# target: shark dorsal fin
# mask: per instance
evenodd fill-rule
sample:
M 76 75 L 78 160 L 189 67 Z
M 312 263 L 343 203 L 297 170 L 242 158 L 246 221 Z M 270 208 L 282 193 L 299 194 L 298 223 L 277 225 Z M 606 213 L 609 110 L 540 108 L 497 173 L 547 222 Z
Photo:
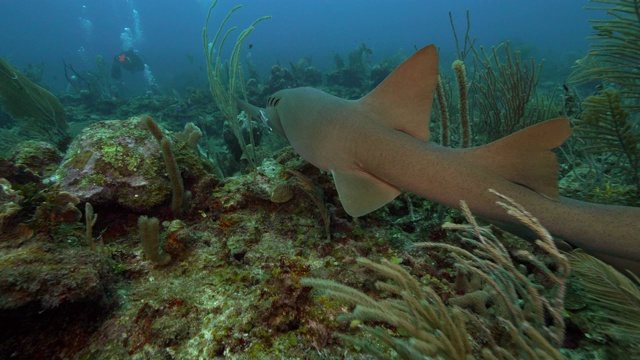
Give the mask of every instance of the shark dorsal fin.
M 473 161 L 514 183 L 524 186 L 550 199 L 558 199 L 558 179 L 559 165 L 555 155 L 551 150 L 560 146 L 572 133 L 568 118 L 557 118 L 540 123 L 524 129 L 503 138 L 481 147 L 469 150 Z
M 401 64 L 381 83 L 367 95 L 358 101 L 368 107 L 370 111 L 375 113 L 375 118 L 386 125 L 424 141 L 429 140 L 429 121 L 434 94 L 438 79 L 438 55 L 434 45 L 429 45 L 419 50 Z
M 381 83 L 367 95 L 358 101 L 358 105 L 362 106 L 367 118 L 382 125 L 407 134 L 424 141 L 429 140 L 429 120 L 433 99 L 438 77 L 438 55 L 434 45 L 429 45 L 419 50 L 400 65 Z M 356 217 L 364 215 L 377 209 L 391 201 L 401 193 L 399 189 L 367 173 L 332 169 L 335 184 L 343 206 L 350 215 Z

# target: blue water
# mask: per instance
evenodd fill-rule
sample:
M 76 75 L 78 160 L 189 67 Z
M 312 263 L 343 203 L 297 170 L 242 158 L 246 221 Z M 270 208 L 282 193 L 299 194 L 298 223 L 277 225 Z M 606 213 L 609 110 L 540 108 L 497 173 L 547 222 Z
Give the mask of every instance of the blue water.
M 369 59 L 373 64 L 398 53 L 410 55 L 414 49 L 433 42 L 440 47 L 442 62 L 453 60 L 455 45 L 447 13 L 452 12 L 461 36 L 465 28 L 465 10 L 469 8 L 471 16 L 471 35 L 477 39 L 477 44 L 492 46 L 508 39 L 538 60 L 568 64 L 583 56 L 588 48 L 587 37 L 591 31 L 588 19 L 601 14 L 583 9 L 589 2 L 582 0 L 538 0 L 534 1 L 492 0 L 248 0 L 241 1 L 221 0 L 210 24 L 213 31 L 229 9 L 241 2 L 244 6 L 228 23 L 243 29 L 258 17 L 271 14 L 272 20 L 261 23 L 247 41 L 253 47 L 244 49 L 244 56 L 249 56 L 264 75 L 276 61 L 285 64 L 310 56 L 314 65 L 324 70 L 332 68 L 334 53 L 344 56 L 363 42 L 373 51 Z M 66 89 L 62 61 L 69 63 L 78 71 L 95 69 L 95 56 L 102 55 L 110 66 L 113 57 L 131 44 L 142 56 L 159 87 L 165 90 L 207 85 L 201 33 L 210 2 L 198 0 L 55 0 L 0 0 L 0 55 L 22 70 L 29 64 L 45 64 L 43 82 L 57 93 Z M 147 80 L 142 73 L 125 73 L 122 81 L 142 88 Z

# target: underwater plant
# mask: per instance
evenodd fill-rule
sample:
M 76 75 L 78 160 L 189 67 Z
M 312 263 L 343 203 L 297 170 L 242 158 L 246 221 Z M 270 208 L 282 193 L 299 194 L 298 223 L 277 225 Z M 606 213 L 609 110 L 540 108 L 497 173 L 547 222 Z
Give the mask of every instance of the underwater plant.
M 312 278 L 301 279 L 301 284 L 323 290 L 330 297 L 356 306 L 351 313 L 341 316 L 338 320 L 351 321 L 351 326 L 360 328 L 371 337 L 337 335 L 377 358 L 389 358 L 392 354 L 404 359 L 422 359 L 429 357 L 452 359 L 466 359 L 473 354 L 488 359 L 563 359 L 559 350 L 564 338 L 563 302 L 566 283 L 569 273 L 569 261 L 556 247 L 550 233 L 529 213 L 512 199 L 493 191 L 501 199 L 497 203 L 513 216 L 532 230 L 539 238 L 535 243 L 546 257 L 523 250 L 516 251 L 513 255 L 493 234 L 489 228 L 479 227 L 464 200 L 461 205 L 469 225 L 445 224 L 445 229 L 460 230 L 474 236 L 462 235 L 464 242 L 472 245 L 472 251 L 453 245 L 441 243 L 419 243 L 414 246 L 445 250 L 454 260 L 459 276 L 471 276 L 484 286 L 475 290 L 467 283 L 465 294 L 449 298 L 447 306 L 441 295 L 431 287 L 423 284 L 400 265 L 383 259 L 379 264 L 363 258 L 356 260 L 360 264 L 386 280 L 376 282 L 376 289 L 383 294 L 392 294 L 381 299 L 374 298 L 357 289 L 328 280 Z M 471 310 L 463 309 L 465 303 L 471 304 Z M 488 296 L 482 297 L 474 296 L 484 292 Z M 523 263 L 531 265 L 528 269 Z M 493 310 L 487 311 L 489 305 Z
M 604 90 L 588 97 L 583 103 L 584 111 L 578 115 L 576 134 L 585 142 L 584 151 L 596 155 L 613 156 L 622 161 L 616 161 L 603 171 L 612 172 L 623 166 L 622 182 L 627 182 L 635 186 L 635 198 L 640 200 L 640 123 L 638 123 L 640 106 L 640 75 L 638 68 L 640 57 L 637 45 L 640 41 L 640 0 L 591 0 L 606 5 L 602 7 L 587 7 L 591 10 L 605 11 L 610 17 L 603 19 L 595 19 L 590 21 L 595 32 L 590 38 L 591 42 L 590 49 L 586 57 L 576 62 L 575 70 L 569 78 L 574 85 L 594 81 L 601 82 Z
M 65 139 L 67 130 L 66 115 L 62 106 L 56 97 L 50 92 L 32 81 L 5 60 L 0 57 L 0 103 L 3 109 L 14 118 L 21 121 L 18 125 L 26 132 L 36 137 L 56 144 Z
M 242 71 L 240 63 L 240 53 L 244 42 L 258 23 L 272 17 L 266 16 L 258 18 L 247 28 L 240 33 L 233 48 L 227 67 L 229 74 L 223 74 L 222 50 L 227 39 L 237 27 L 232 27 L 223 33 L 226 23 L 234 13 L 243 6 L 237 5 L 231 10 L 222 21 L 211 42 L 209 40 L 209 31 L 208 27 L 211 16 L 219 0 L 215 0 L 209 9 L 202 35 L 206 61 L 208 78 L 210 91 L 220 110 L 224 115 L 230 126 L 243 152 L 243 158 L 247 160 L 250 166 L 255 167 L 259 164 L 253 133 L 253 124 L 251 120 L 244 121 L 240 118 L 236 103 L 236 97 L 240 92 L 246 98 L 242 76 Z M 243 123 L 246 123 L 249 136 L 249 143 L 245 140 Z
M 172 190 L 171 210 L 176 215 L 178 215 L 186 208 L 189 196 L 185 191 L 184 185 L 176 159 L 172 150 L 171 140 L 165 136 L 158 124 L 149 116 L 143 116 L 142 121 L 154 137 L 159 143 L 162 155 L 166 167 Z M 195 134 L 193 147 L 202 134 L 192 123 L 188 123 L 185 127 L 185 132 L 191 133 Z
M 423 359 L 425 355 L 432 356 L 444 356 L 448 359 L 466 359 L 471 353 L 472 348 L 464 322 L 463 310 L 457 307 L 447 308 L 440 296 L 431 287 L 421 287 L 419 282 L 400 266 L 387 260 L 382 260 L 379 264 L 364 258 L 358 258 L 358 264 L 367 268 L 386 278 L 386 282 L 376 282 L 377 290 L 389 292 L 399 297 L 380 300 L 371 297 L 357 289 L 328 280 L 309 278 L 302 279 L 300 284 L 322 289 L 333 299 L 357 305 L 351 314 L 342 316 L 339 320 L 350 321 L 355 326 L 372 335 L 383 344 L 392 349 L 401 357 L 407 359 Z M 339 337 L 360 347 L 377 358 L 383 359 L 389 356 L 385 348 L 361 338 L 338 334 Z M 370 322 L 382 322 L 397 328 L 400 336 L 395 336 L 385 328 L 379 326 L 373 327 L 363 323 Z
M 619 88 L 622 98 L 630 101 L 624 105 L 630 110 L 636 111 L 640 109 L 640 74 L 637 70 L 640 62 L 640 54 L 637 47 L 640 42 L 640 0 L 591 0 L 591 2 L 599 3 L 605 5 L 600 7 L 587 7 L 587 9 L 606 12 L 609 17 L 604 19 L 596 19 L 590 20 L 594 33 L 589 38 L 591 42 L 590 49 L 586 57 L 576 62 L 576 69 L 569 79 L 574 83 L 582 83 L 590 81 L 604 81 L 615 84 Z
M 640 198 L 640 131 L 635 127 L 630 119 L 630 114 L 621 102 L 620 91 L 606 90 L 599 94 L 588 97 L 583 103 L 584 110 L 577 121 L 576 133 L 585 143 L 582 150 L 595 155 L 611 154 L 616 158 L 614 171 L 622 170 L 622 178 L 628 178 L 635 188 L 636 198 Z
M 457 60 L 453 62 L 452 66 L 457 82 L 458 92 L 459 115 L 461 138 L 461 148 L 467 148 L 470 146 L 471 136 L 471 131 L 469 119 L 468 100 L 468 86 L 469 88 L 466 72 L 466 68 L 462 60 Z M 439 76 L 438 83 L 440 88 L 442 83 Z M 448 127 L 443 124 L 442 128 L 443 132 Z M 445 115 L 440 118 L 445 122 Z M 445 106 L 439 107 L 444 110 Z M 443 94 L 441 90 L 439 94 Z
M 640 198 L 640 126 L 638 110 L 640 110 L 640 73 L 637 68 L 640 64 L 640 55 L 637 50 L 640 37 L 640 0 L 591 0 L 604 5 L 586 9 L 605 12 L 609 17 L 590 20 L 594 33 L 589 37 L 591 41 L 589 53 L 583 59 L 576 61 L 575 68 L 569 79 L 572 84 L 577 85 L 595 81 L 599 82 L 597 93 L 588 97 L 582 104 L 583 111 L 576 115 L 576 135 L 583 145 L 582 150 L 588 155 L 595 155 L 603 165 L 602 173 L 611 174 L 617 178 L 615 182 L 622 187 L 631 187 L 632 198 L 621 198 L 616 200 L 632 203 Z M 612 162 L 606 159 L 616 159 Z
M 537 65 L 532 58 L 527 62 L 521 61 L 520 52 L 512 52 L 509 43 L 507 42 L 493 48 L 488 52 L 482 47 L 479 52 L 474 50 L 474 60 L 476 64 L 475 77 L 472 87 L 474 103 L 481 115 L 481 120 L 478 124 L 481 128 L 479 132 L 487 135 L 489 140 L 495 140 L 540 122 L 549 118 L 546 113 L 533 111 L 529 106 L 535 96 L 541 65 Z M 503 48 L 502 60 L 498 51 Z
M 139 235 L 145 256 L 154 263 L 160 265 L 167 265 L 171 260 L 171 255 L 161 251 L 160 242 L 160 224 L 158 218 L 153 217 L 151 218 L 143 215 L 138 218 Z
M 456 47 L 456 60 L 452 63 L 453 77 L 440 76 L 436 90 L 436 99 L 433 123 L 440 126 L 441 145 L 450 146 L 456 139 L 458 147 L 465 148 L 472 146 L 474 141 L 493 141 L 555 116 L 544 102 L 544 98 L 537 95 L 536 90 L 542 65 L 535 62 L 532 58 L 527 61 L 522 61 L 521 51 L 513 51 L 508 40 L 487 50 L 483 47 L 475 48 L 476 38 L 471 38 L 470 32 L 471 24 L 469 11 L 466 11 L 466 29 L 463 36 L 459 36 L 450 11 L 449 16 Z M 466 66 L 465 59 L 472 53 L 472 66 Z M 452 120 L 457 120 L 460 129 L 451 126 Z
M 572 272 L 577 277 L 577 282 L 583 289 L 581 299 L 590 307 L 595 308 L 591 315 L 594 323 L 590 328 L 590 332 L 604 334 L 628 346 L 635 350 L 640 352 L 640 279 L 632 273 L 628 272 L 628 277 L 619 272 L 612 267 L 581 250 L 575 250 L 569 254 Z

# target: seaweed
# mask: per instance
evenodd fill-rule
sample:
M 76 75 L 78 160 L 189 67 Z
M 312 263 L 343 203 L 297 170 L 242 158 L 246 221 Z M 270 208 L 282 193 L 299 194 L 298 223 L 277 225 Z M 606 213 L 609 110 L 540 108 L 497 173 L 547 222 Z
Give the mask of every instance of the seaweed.
M 224 45 L 230 34 L 238 28 L 232 27 L 223 33 L 225 26 L 232 15 L 243 6 L 236 5 L 223 19 L 211 43 L 209 39 L 209 31 L 208 26 L 213 12 L 218 2 L 217 0 L 210 7 L 202 34 L 207 70 L 210 91 L 220 110 L 225 116 L 243 152 L 243 157 L 253 169 L 259 165 L 260 160 L 256 150 L 256 143 L 253 137 L 253 122 L 249 119 L 239 118 L 236 100 L 237 93 L 241 92 L 246 100 L 241 66 L 240 65 L 242 45 L 258 23 L 271 18 L 270 16 L 264 16 L 257 19 L 247 28 L 240 33 L 233 47 L 228 64 L 227 82 L 224 81 L 222 54 Z M 246 123 L 250 141 L 245 141 L 243 128 Z
M 59 143 L 66 138 L 67 125 L 65 112 L 60 102 L 52 93 L 35 83 L 2 58 L 0 58 L 0 104 L 4 110 L 14 118 L 21 121 L 20 125 L 25 132 L 37 138 L 55 143 Z
M 624 105 L 630 110 L 635 111 L 640 110 L 640 73 L 637 69 L 640 62 L 640 51 L 637 50 L 640 43 L 640 0 L 593 0 L 591 1 L 606 5 L 602 7 L 586 7 L 590 10 L 605 11 L 611 17 L 604 19 L 596 19 L 590 20 L 594 33 L 589 38 L 592 42 L 587 56 L 576 63 L 576 70 L 571 76 L 571 81 L 575 83 L 582 83 L 590 81 L 602 81 L 616 84 L 620 89 L 621 97 L 630 101 Z
M 569 254 L 572 272 L 577 278 L 577 283 L 581 286 L 582 290 L 580 294 L 581 298 L 592 311 L 591 315 L 594 321 L 591 331 L 598 334 L 604 334 L 636 350 L 640 350 L 640 279 L 630 272 L 625 276 L 612 267 L 581 250 L 575 250 Z
M 529 212 L 510 198 L 491 190 L 499 198 L 497 204 L 532 230 L 539 238 L 535 243 L 542 255 L 523 250 L 510 251 L 488 228 L 480 227 L 464 201 L 461 205 L 469 225 L 446 223 L 444 229 L 460 231 L 462 240 L 474 248 L 470 251 L 451 244 L 430 242 L 416 243 L 415 247 L 433 250 L 443 250 L 454 259 L 458 272 L 475 278 L 477 282 L 483 282 L 492 301 L 492 311 L 488 311 L 481 299 L 475 308 L 484 310 L 473 312 L 456 305 L 455 297 L 446 301 L 432 286 L 425 286 L 400 265 L 384 259 L 379 263 L 359 257 L 356 262 L 385 280 L 375 282 L 376 292 L 384 298 L 373 297 L 353 287 L 330 280 L 315 278 L 303 278 L 299 283 L 324 291 L 330 298 L 356 306 L 352 312 L 337 318 L 343 321 L 350 321 L 350 327 L 362 330 L 365 334 L 351 335 L 340 333 L 336 335 L 376 358 L 422 359 L 427 358 L 468 359 L 471 355 L 488 359 L 562 359 L 559 349 L 563 342 L 565 329 L 563 315 L 566 281 L 569 275 L 569 261 L 556 247 L 550 234 Z M 484 290 L 477 289 L 472 292 L 468 290 L 459 299 L 482 293 Z M 526 262 L 530 267 L 519 266 Z
M 630 114 L 625 109 L 621 103 L 620 91 L 606 90 L 599 94 L 588 97 L 583 104 L 584 110 L 577 122 L 576 132 L 580 139 L 584 140 L 586 144 L 582 149 L 596 155 L 611 154 L 620 160 L 614 162 L 617 168 L 622 167 L 623 175 L 630 179 L 635 189 L 636 197 L 640 197 L 640 135 L 630 118 Z

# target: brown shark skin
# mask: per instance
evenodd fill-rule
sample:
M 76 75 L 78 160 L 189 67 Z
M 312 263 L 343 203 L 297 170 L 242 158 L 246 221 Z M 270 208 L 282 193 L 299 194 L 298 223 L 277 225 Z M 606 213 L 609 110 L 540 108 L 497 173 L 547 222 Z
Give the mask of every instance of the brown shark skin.
M 561 145 L 571 133 L 568 119 L 554 119 L 521 131 L 509 142 L 507 138 L 483 147 L 467 149 L 450 149 L 428 142 L 428 122 L 437 76 L 437 54 L 431 45 L 420 50 L 406 61 L 377 88 L 362 99 L 353 101 L 342 99 L 313 88 L 302 88 L 282 90 L 271 96 L 279 101 L 263 110 L 273 128 L 278 130 L 301 156 L 320 169 L 361 175 L 389 190 L 402 189 L 450 207 L 459 208 L 461 199 L 466 201 L 474 214 L 499 224 L 506 224 L 510 230 L 524 230 L 521 225 L 496 204 L 497 198 L 487 190 L 493 189 L 512 198 L 535 216 L 552 234 L 586 250 L 615 266 L 640 274 L 640 208 L 587 203 L 557 196 L 557 162 L 550 150 Z M 239 100 L 239 106 L 255 114 L 258 109 Z
M 496 197 L 487 190 L 493 189 L 512 198 L 540 220 L 551 234 L 586 250 L 611 262 L 615 258 L 621 259 L 613 265 L 623 265 L 636 273 L 640 272 L 640 208 L 587 203 L 562 197 L 553 200 L 495 174 L 490 169 L 478 166 L 476 162 L 469 161 L 469 150 L 450 149 L 417 140 L 403 133 L 380 133 L 372 131 L 365 134 L 376 147 L 370 147 L 366 156 L 357 157 L 363 170 L 393 185 L 447 206 L 458 208 L 460 200 L 465 200 L 474 214 L 496 223 L 514 225 L 509 230 L 520 227 L 512 217 L 496 204 Z M 363 146 L 354 143 L 354 147 Z

